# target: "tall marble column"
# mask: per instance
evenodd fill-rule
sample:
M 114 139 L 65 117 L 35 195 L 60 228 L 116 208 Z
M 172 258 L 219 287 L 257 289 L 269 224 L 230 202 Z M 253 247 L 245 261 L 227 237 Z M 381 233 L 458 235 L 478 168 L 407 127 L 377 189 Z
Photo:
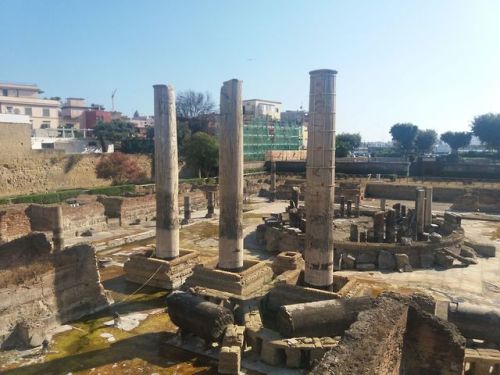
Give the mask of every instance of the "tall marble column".
M 221 89 L 220 106 L 219 171 L 219 192 L 220 208 L 219 231 L 219 268 L 226 270 L 240 270 L 243 266 L 243 224 L 242 220 L 243 206 L 243 125 L 242 92 L 242 81 L 234 79 L 224 83 Z
M 306 202 L 306 215 L 307 219 L 305 253 L 305 265 L 304 280 L 307 285 L 323 289 L 331 289 L 333 282 L 333 261 L 334 257 L 333 236 L 334 204 L 335 169 L 335 85 L 336 71 L 323 69 L 310 72 L 309 131 L 307 150 L 307 179 Z
M 177 137 L 176 121 L 175 92 L 173 86 L 161 85 L 154 85 L 155 143 L 155 172 L 156 194 L 156 257 L 164 259 L 172 259 L 179 256 L 179 239 L 178 174 Z

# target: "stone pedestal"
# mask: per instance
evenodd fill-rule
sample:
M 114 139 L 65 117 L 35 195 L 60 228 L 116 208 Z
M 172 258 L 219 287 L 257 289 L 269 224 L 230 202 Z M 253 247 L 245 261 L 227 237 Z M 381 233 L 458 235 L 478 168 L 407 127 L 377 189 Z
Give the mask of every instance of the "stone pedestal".
M 238 272 L 233 272 L 224 270 L 217 268 L 217 262 L 215 260 L 209 263 L 197 265 L 193 270 L 193 274 L 186 282 L 186 286 L 200 287 L 231 294 L 235 298 L 243 298 L 251 296 L 263 289 L 264 285 L 270 282 L 273 276 L 273 270 L 264 262 L 252 260 L 245 260 L 242 269 Z
M 173 260 L 168 260 L 152 257 L 153 253 L 150 249 L 140 253 L 131 255 L 129 260 L 125 262 L 124 266 L 125 276 L 128 281 L 143 285 L 145 282 L 145 285 L 169 290 L 173 290 L 179 288 L 193 272 L 193 266 L 199 263 L 199 252 L 190 250 L 181 250 L 179 256 Z

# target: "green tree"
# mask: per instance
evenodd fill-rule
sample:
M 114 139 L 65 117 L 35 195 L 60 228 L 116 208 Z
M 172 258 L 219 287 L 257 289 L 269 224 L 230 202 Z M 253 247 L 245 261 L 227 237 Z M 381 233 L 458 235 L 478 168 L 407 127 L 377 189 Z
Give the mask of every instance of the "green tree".
M 336 157 L 345 157 L 349 155 L 353 151 L 361 145 L 361 135 L 357 133 L 356 134 L 352 133 L 341 133 L 336 136 Z
M 444 142 L 448 144 L 452 150 L 452 154 L 458 155 L 458 150 L 469 145 L 471 140 L 472 134 L 469 132 L 455 132 L 449 131 L 441 134 L 440 139 Z
M 408 156 L 413 150 L 415 145 L 415 141 L 418 131 L 418 127 L 410 123 L 397 123 L 391 127 L 390 132 L 393 140 L 400 149 L 401 149 L 405 156 Z
M 177 131 L 178 151 L 180 156 L 184 156 L 184 151 L 185 145 L 187 141 L 191 136 L 191 132 L 188 123 L 181 121 L 177 121 Z M 151 141 L 154 140 L 154 127 L 148 127 L 146 131 L 146 139 Z M 152 151 L 154 153 L 154 147 Z
M 472 124 L 472 131 L 480 140 L 484 144 L 489 148 L 496 150 L 499 155 L 500 153 L 500 114 L 489 113 L 474 117 Z
M 138 111 L 139 110 L 135 110 L 134 115 L 133 113 L 133 118 L 137 118 L 141 116 L 140 115 Z
M 203 132 L 197 132 L 185 143 L 185 157 L 188 164 L 198 171 L 199 177 L 209 177 L 211 172 L 218 166 L 219 152 L 219 147 L 216 138 L 209 135 Z
M 134 137 L 136 133 L 135 126 L 131 123 L 126 121 L 120 120 L 115 119 L 108 123 L 99 122 L 96 126 L 94 130 L 94 134 L 99 140 L 102 146 L 103 152 L 107 151 L 106 141 L 111 142 L 115 144 L 120 144 L 122 140 Z
M 433 130 L 424 130 L 423 131 L 419 130 L 415 138 L 415 147 L 419 154 L 422 154 L 431 152 L 438 139 L 437 133 Z

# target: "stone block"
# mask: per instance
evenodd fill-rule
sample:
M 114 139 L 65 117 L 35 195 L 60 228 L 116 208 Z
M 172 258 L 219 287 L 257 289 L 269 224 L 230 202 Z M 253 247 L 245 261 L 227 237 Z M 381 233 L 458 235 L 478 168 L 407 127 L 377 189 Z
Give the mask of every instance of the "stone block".
M 300 368 L 302 364 L 302 352 L 300 349 L 296 348 L 287 348 L 285 349 L 286 361 L 286 367 L 291 368 Z
M 436 255 L 435 260 L 436 264 L 440 267 L 446 268 L 447 269 L 452 267 L 453 265 L 454 259 L 452 256 L 448 255 L 445 254 L 441 252 L 437 252 Z
M 235 346 L 227 347 L 228 346 L 223 346 L 220 351 L 219 355 L 219 359 L 218 372 L 221 374 L 239 374 L 241 366 L 241 351 L 239 347 Z
M 359 264 L 363 264 L 370 263 L 375 264 L 377 260 L 377 253 L 374 251 L 365 251 L 367 252 L 362 252 L 357 258 L 357 263 Z
M 224 336 L 222 345 L 229 347 L 236 346 L 241 349 L 244 345 L 244 341 L 245 327 L 231 324 L 226 327 L 226 331 Z
M 495 257 L 496 255 L 496 246 L 492 244 L 481 243 L 475 242 L 465 241 L 465 245 L 469 246 L 477 252 L 477 254 L 483 257 Z
M 435 261 L 435 254 L 431 252 L 422 252 L 420 255 L 420 262 L 421 267 L 425 269 L 434 267 L 433 266 Z
M 438 243 L 442 241 L 442 235 L 438 234 L 440 233 L 432 232 L 429 236 L 429 240 L 434 243 Z
M 376 269 L 376 265 L 372 263 L 361 263 L 363 264 L 358 263 L 356 266 L 356 269 L 360 271 L 372 271 Z
M 396 267 L 396 261 L 394 255 L 389 252 L 382 250 L 379 252 L 378 261 L 378 268 L 381 270 L 386 270 L 393 271 Z
M 471 247 L 465 245 L 461 245 L 460 250 L 460 255 L 464 257 L 471 258 L 475 258 L 477 255 L 474 249 Z
M 407 254 L 397 253 L 399 254 L 395 254 L 396 264 L 396 268 L 401 272 L 411 272 L 412 268 L 409 260 L 409 256 Z
M 274 366 L 282 365 L 285 361 L 284 355 L 284 350 L 276 346 L 271 342 L 263 339 L 262 344 L 260 359 L 265 363 Z
M 355 267 L 356 260 L 352 255 L 348 255 L 343 258 L 343 268 L 348 269 L 354 269 Z

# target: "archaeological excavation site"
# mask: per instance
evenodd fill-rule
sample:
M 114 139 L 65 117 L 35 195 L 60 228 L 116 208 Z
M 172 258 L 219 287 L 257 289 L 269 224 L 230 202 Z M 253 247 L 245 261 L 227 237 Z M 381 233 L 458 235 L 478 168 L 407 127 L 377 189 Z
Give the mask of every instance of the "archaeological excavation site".
M 242 102 L 243 82 L 234 78 L 223 83 L 220 92 L 218 178 L 199 184 L 180 181 L 175 89 L 171 85 L 154 84 L 154 153 L 152 163 L 154 184 L 138 185 L 133 192 L 119 196 L 84 193 L 60 203 L 13 203 L 0 206 L 0 374 L 218 374 L 456 375 L 500 375 L 500 261 L 497 252 L 500 242 L 500 183 L 477 180 L 466 183 L 437 178 L 383 177 L 373 172 L 354 176 L 336 173 L 336 70 L 323 69 L 310 71 L 307 151 L 303 151 L 303 172 L 296 167 L 301 163 L 292 150 L 271 151 L 261 171 L 246 171 L 244 160 L 244 108 Z

